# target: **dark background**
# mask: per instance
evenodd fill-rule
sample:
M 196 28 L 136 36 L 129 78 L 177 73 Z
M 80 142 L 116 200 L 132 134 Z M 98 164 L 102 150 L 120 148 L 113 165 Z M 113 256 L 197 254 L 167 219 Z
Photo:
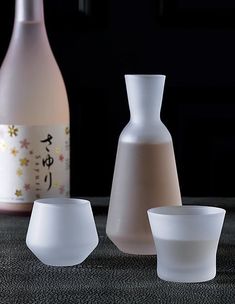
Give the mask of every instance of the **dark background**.
M 71 195 L 76 196 L 104 196 L 110 193 L 118 136 L 130 118 L 123 74 L 144 74 L 163 74 L 167 75 L 161 118 L 173 136 L 176 158 L 182 194 L 186 196 L 235 196 L 235 190 L 235 66 L 235 2 L 231 0 L 143 0 L 45 0 L 45 17 L 47 30 L 52 49 L 62 72 L 67 89 L 70 104 L 71 120 L 71 165 L 72 183 Z M 14 0 L 8 0 L 1 4 L 0 19 L 0 62 L 4 57 L 11 37 L 14 15 Z

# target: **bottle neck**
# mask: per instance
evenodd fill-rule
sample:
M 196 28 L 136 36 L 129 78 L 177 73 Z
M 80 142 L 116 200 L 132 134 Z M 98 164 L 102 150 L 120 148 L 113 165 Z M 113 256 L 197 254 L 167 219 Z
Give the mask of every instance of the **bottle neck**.
M 43 23 L 44 25 L 44 15 L 43 4 L 43 0 L 16 0 L 15 17 L 15 24 L 16 22 L 33 23 Z
M 35 54 L 40 48 L 40 52 L 42 52 L 42 47 L 47 50 L 50 48 L 47 36 L 44 18 L 43 0 L 15 0 L 15 19 L 12 37 L 11 42 L 11 47 L 9 52 L 17 48 L 17 52 L 18 54 L 20 49 L 22 54 L 27 51 L 27 57 L 30 53 Z

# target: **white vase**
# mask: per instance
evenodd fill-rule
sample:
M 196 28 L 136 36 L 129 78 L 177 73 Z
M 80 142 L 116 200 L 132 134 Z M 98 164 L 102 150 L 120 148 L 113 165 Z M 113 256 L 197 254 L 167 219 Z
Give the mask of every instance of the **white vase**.
M 129 122 L 122 132 L 119 139 L 108 216 L 106 231 L 108 236 L 117 247 L 122 251 L 126 253 L 147 255 L 155 254 L 154 244 L 147 216 L 147 210 L 153 207 L 171 205 L 181 205 L 181 198 L 175 161 L 172 139 L 170 133 L 160 119 L 160 113 L 165 79 L 165 75 L 125 75 L 131 117 Z

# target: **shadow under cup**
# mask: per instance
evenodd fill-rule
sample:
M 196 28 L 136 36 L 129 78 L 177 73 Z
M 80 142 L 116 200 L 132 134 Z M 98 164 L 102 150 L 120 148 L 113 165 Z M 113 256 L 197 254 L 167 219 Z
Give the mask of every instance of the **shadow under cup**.
M 201 282 L 210 280 L 214 278 L 216 274 L 216 256 L 218 244 L 223 224 L 226 211 L 222 208 L 203 206 L 170 206 L 154 208 L 148 210 L 148 215 L 157 253 L 157 272 L 159 277 L 164 280 L 178 282 Z
M 98 236 L 91 207 L 90 202 L 86 200 L 63 198 L 50 198 L 46 199 L 35 200 L 29 225 L 26 239 L 26 243 L 29 249 L 37 256 L 39 260 L 45 264 L 55 266 L 70 266 L 79 264 L 85 260 L 98 244 Z

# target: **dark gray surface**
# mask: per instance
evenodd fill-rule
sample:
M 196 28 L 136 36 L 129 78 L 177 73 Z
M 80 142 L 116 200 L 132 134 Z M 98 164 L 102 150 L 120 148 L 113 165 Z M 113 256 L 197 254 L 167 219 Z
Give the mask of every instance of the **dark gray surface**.
M 98 303 L 141 303 L 196 303 L 213 303 L 224 304 L 235 303 L 235 199 L 213 198 L 185 198 L 184 203 L 190 203 L 221 206 L 227 210 L 226 218 L 219 247 L 217 259 L 217 275 L 215 279 L 206 283 L 186 284 L 164 282 L 157 277 L 156 270 L 156 257 L 152 256 L 147 257 L 126 255 L 118 251 L 105 235 L 105 228 L 107 199 L 92 199 L 93 205 L 96 214 L 96 221 L 100 238 L 99 244 L 95 251 L 80 265 L 73 267 L 49 267 L 42 264 L 27 248 L 25 244 L 25 239 L 29 218 L 0 215 L 0 304 L 26 304 L 87 303 L 93 304 Z

